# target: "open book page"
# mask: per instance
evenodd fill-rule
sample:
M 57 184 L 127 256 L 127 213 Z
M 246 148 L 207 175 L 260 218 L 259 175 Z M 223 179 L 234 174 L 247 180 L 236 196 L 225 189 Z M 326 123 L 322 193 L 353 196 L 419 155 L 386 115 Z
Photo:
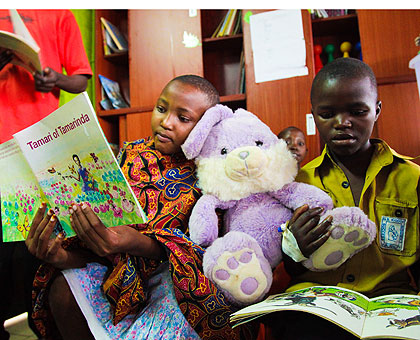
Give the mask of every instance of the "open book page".
M 38 44 L 36 42 L 33 38 L 16 9 L 10 9 L 9 11 L 14 30 L 14 33 L 24 38 L 27 43 L 31 45 L 35 50 L 37 49 L 39 50 Z
M 12 50 L 14 54 L 14 57 L 12 63 L 26 68 L 30 72 L 39 71 L 37 72 L 42 72 L 41 62 L 39 56 L 40 49 L 28 30 L 20 16 L 16 10 L 9 10 L 14 29 L 14 33 L 4 31 L 0 31 L 0 47 Z
M 410 339 L 420 339 L 420 296 L 414 295 L 388 295 L 375 298 L 370 302 L 363 332 L 363 338 L 387 338 Z
M 240 321 L 242 317 L 251 318 L 258 314 L 265 314 L 273 312 L 291 310 L 307 312 L 320 316 L 342 327 L 357 336 L 361 335 L 368 303 L 367 298 L 363 295 L 353 291 L 336 287 L 322 286 L 308 288 L 289 293 L 285 293 L 271 296 L 262 302 L 249 306 L 231 315 L 231 322 L 235 323 Z
M 55 211 L 67 236 L 75 235 L 70 226 L 69 216 L 69 207 L 74 203 L 87 202 L 107 227 L 113 226 L 146 222 L 146 217 L 121 170 L 97 120 L 95 112 L 85 91 L 37 123 L 19 132 L 14 135 L 39 184 Z
M 3 239 L 4 242 L 13 241 L 21 241 L 26 239 L 30 227 L 30 223 L 35 215 L 44 197 L 36 179 L 25 159 L 19 147 L 14 139 L 12 139 L 0 145 L 0 181 L 1 211 Z

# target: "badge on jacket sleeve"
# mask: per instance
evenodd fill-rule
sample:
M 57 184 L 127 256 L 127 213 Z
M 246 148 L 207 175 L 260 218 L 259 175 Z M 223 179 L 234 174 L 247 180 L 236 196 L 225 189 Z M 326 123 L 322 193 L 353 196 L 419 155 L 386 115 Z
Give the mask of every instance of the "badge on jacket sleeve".
M 382 216 L 381 220 L 380 231 L 380 247 L 384 249 L 392 249 L 400 251 L 404 250 L 404 245 L 407 219 L 394 217 Z

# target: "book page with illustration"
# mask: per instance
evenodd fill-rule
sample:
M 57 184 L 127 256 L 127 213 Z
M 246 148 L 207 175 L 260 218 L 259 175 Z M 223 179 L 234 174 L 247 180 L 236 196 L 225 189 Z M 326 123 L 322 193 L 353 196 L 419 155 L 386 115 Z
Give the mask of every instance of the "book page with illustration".
M 270 313 L 289 310 L 307 312 L 321 317 L 345 329 L 354 335 L 362 339 L 388 338 L 403 339 L 419 339 L 420 329 L 420 295 L 388 295 L 371 299 L 360 293 L 347 289 L 330 286 L 316 286 L 291 292 L 269 296 L 266 300 L 244 308 L 231 315 L 231 321 L 235 327 Z
M 146 217 L 133 192 L 121 170 L 97 120 L 95 112 L 85 91 L 52 113 L 41 121 L 15 134 L 14 138 L 46 198 L 60 221 L 61 226 L 67 236 L 75 235 L 70 225 L 69 207 L 75 203 L 87 202 L 106 226 L 113 226 L 146 222 Z M 8 201 L 3 201 L 3 186 L 2 190 L 2 204 L 13 208 L 15 203 L 13 194 L 18 192 L 18 185 L 25 185 L 25 177 L 17 177 L 11 176 L 7 189 L 11 194 Z M 10 223 L 2 228 L 9 228 L 20 234 L 16 223 Z M 0 171 L 8 171 L 16 174 L 12 168 L 16 162 L 6 159 L 10 164 L 8 168 Z M 37 206 L 33 205 L 30 210 L 36 210 Z M 9 230 L 5 235 L 10 235 Z M 34 197 L 34 202 L 38 202 Z

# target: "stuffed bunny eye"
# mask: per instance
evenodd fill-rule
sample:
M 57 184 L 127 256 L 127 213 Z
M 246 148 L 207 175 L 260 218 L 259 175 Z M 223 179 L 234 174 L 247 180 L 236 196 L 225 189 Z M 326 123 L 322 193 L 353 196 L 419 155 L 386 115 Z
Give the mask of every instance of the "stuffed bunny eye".
M 227 154 L 227 149 L 226 148 L 222 148 L 221 150 L 221 154 L 223 155 Z
M 262 146 L 263 144 L 263 142 L 261 141 L 256 141 L 255 144 L 256 142 L 256 146 Z

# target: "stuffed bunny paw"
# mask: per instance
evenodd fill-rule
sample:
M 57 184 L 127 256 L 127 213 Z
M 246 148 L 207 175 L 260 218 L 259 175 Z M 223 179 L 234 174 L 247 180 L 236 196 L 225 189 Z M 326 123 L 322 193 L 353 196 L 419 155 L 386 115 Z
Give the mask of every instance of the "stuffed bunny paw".
M 270 287 L 272 282 L 272 271 L 270 265 L 263 255 L 260 247 L 252 237 L 240 232 L 232 232 L 215 241 L 207 250 L 204 256 L 203 264 L 205 275 L 210 278 L 222 291 L 227 299 L 238 305 L 245 305 L 262 299 Z
M 309 259 L 303 262 L 304 266 L 313 271 L 324 271 L 338 268 L 342 264 L 349 258 L 368 246 L 369 246 L 376 235 L 376 226 L 362 211 L 354 207 L 340 207 L 326 213 L 325 216 L 330 215 L 333 217 L 333 223 L 331 229 L 331 235 L 324 245 L 312 254 Z

